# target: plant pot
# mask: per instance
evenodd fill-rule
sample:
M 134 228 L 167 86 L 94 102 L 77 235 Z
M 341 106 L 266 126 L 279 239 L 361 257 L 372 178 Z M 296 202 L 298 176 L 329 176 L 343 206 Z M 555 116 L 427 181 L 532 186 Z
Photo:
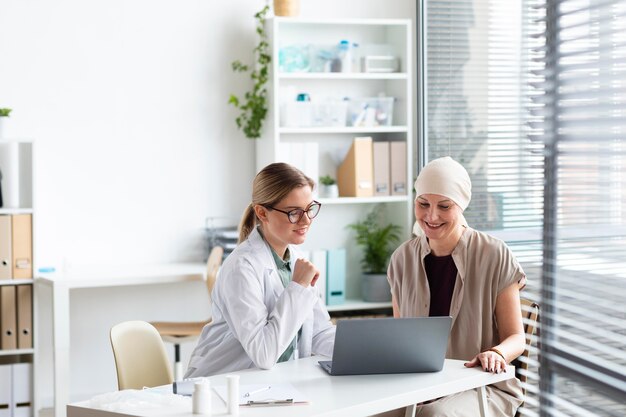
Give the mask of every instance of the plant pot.
M 339 196 L 339 192 L 337 184 L 328 185 L 320 184 L 319 193 L 319 197 L 322 198 L 336 198 Z
M 361 286 L 362 292 L 362 297 L 364 301 L 373 302 L 386 302 L 391 301 L 391 297 L 390 286 L 386 274 L 363 274 Z
M 300 0 L 274 0 L 273 5 L 274 3 L 274 16 L 298 16 L 300 13 Z

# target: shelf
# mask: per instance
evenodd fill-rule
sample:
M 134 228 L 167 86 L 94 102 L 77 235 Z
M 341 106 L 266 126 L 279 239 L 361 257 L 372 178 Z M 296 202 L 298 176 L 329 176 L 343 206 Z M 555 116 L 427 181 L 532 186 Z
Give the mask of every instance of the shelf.
M 319 198 L 318 201 L 323 204 L 328 205 L 353 204 L 367 204 L 374 203 L 397 202 L 407 202 L 410 197 L 406 195 L 401 196 L 363 197 L 350 197 L 328 198 Z
M 408 77 L 406 73 L 325 73 L 305 72 L 299 73 L 293 72 L 295 73 L 280 73 L 278 77 L 281 80 L 285 79 L 290 80 L 406 80 Z
M 14 214 L 33 214 L 33 209 L 31 208 L 0 208 L 0 215 L 7 214 L 11 215 Z
M 34 279 L 8 279 L 4 280 L 0 280 L 0 286 L 13 285 L 19 285 L 32 284 L 34 283 Z
M 26 354 L 34 354 L 34 349 L 32 348 L 28 348 L 30 349 L 14 349 L 0 350 L 0 357 L 5 356 L 25 355 Z
M 381 309 L 392 308 L 392 304 L 391 301 L 387 302 L 366 302 L 361 300 L 355 299 L 347 299 L 342 305 L 337 305 L 325 306 L 329 312 L 350 311 L 368 310 L 375 309 Z
M 281 127 L 277 130 L 279 134 L 358 134 L 381 133 L 394 133 L 398 132 L 403 133 L 409 132 L 407 126 L 378 126 L 376 127 L 319 127 L 303 128 Z

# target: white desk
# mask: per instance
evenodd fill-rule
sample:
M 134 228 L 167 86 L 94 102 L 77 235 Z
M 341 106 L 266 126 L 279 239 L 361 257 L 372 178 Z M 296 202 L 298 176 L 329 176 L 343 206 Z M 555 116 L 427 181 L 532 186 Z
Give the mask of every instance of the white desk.
M 321 416 L 330 417 L 365 416 L 406 406 L 462 391 L 487 385 L 514 377 L 514 368 L 509 366 L 506 373 L 496 374 L 487 373 L 478 368 L 467 368 L 463 366 L 464 361 L 447 360 L 442 371 L 437 373 L 369 375 L 355 376 L 330 376 L 317 365 L 317 361 L 324 358 L 314 357 L 277 364 L 272 370 L 247 370 L 234 373 L 240 375 L 240 384 L 268 384 L 289 382 L 310 400 L 310 404 L 278 407 L 240 407 L 240 416 L 271 417 L 304 417 Z M 154 408 L 150 409 L 137 407 L 128 410 L 122 409 L 114 413 L 90 408 L 88 401 L 67 405 L 68 417 L 113 417 L 130 416 L 153 417 L 192 417 L 190 400 L 188 407 L 176 406 Z M 213 391 L 212 406 L 213 416 L 226 416 L 226 407 L 222 400 Z M 210 378 L 212 387 L 226 384 L 225 376 L 215 376 Z
M 70 290 L 82 288 L 97 288 L 123 286 L 173 283 L 202 280 L 206 269 L 206 263 L 178 263 L 180 264 L 141 265 L 118 267 L 95 267 L 88 270 L 77 270 L 67 274 L 43 274 L 35 281 L 37 285 L 44 285 L 52 288 L 53 350 L 54 396 L 54 417 L 66 417 L 66 406 L 69 402 L 69 392 L 70 380 L 69 375 L 70 353 Z

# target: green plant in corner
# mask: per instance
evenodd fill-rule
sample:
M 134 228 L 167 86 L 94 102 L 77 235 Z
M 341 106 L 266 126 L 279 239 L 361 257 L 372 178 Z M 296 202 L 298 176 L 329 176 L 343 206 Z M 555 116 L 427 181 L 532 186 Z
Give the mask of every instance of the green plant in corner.
M 326 176 L 322 176 L 319 178 L 319 182 L 323 185 L 327 185 L 328 186 L 336 184 L 336 180 L 330 176 L 328 175 L 324 175 Z
M 371 274 L 382 274 L 386 273 L 387 265 L 390 257 L 393 251 L 393 244 L 399 240 L 400 226 L 392 224 L 383 225 L 383 206 L 377 204 L 371 212 L 367 214 L 365 220 L 346 226 L 356 232 L 356 243 L 364 248 L 364 252 L 361 260 L 361 264 L 364 273 Z
M 9 117 L 10 113 L 11 113 L 12 109 L 8 108 L 0 108 L 0 117 Z
M 229 104 L 231 104 L 240 110 L 240 114 L 236 119 L 237 126 L 241 129 L 248 138 L 255 139 L 261 137 L 261 130 L 268 111 L 267 98 L 267 90 L 266 86 L 269 74 L 269 66 L 271 59 L 267 34 L 265 27 L 266 16 L 269 10 L 269 6 L 267 4 L 262 10 L 256 13 L 254 17 L 257 21 L 256 31 L 259 37 L 259 44 L 253 49 L 257 62 L 253 69 L 237 60 L 231 63 L 233 71 L 246 73 L 250 70 L 250 77 L 253 82 L 253 86 L 251 90 L 246 92 L 242 100 L 237 96 L 231 93 L 229 100 Z

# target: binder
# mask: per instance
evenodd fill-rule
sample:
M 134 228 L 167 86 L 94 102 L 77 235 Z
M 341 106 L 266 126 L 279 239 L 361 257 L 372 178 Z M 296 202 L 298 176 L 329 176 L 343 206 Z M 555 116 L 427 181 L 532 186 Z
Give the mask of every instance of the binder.
M 326 295 L 327 287 L 327 254 L 326 250 L 321 249 L 312 251 L 311 256 L 311 261 L 319 271 L 320 275 L 315 285 L 318 290 L 318 294 L 321 299 L 323 304 L 326 305 L 327 303 L 327 293 Z
M 14 406 L 13 413 L 13 417 L 26 417 L 32 415 L 31 411 L 32 409 L 32 363 L 17 363 L 13 365 L 13 402 Z
M 10 285 L 0 287 L 0 348 L 4 350 L 17 348 L 16 325 L 16 295 L 15 286 Z
M 391 194 L 390 179 L 390 142 L 386 141 L 382 142 L 373 142 L 373 165 L 374 187 L 374 196 L 388 196 Z
M 27 349 L 33 347 L 32 324 L 32 285 L 17 285 L 17 345 L 18 349 Z
M 12 371 L 12 365 L 8 364 L 0 365 L 0 417 L 11 417 L 12 407 L 13 388 Z
M 32 270 L 32 223 L 30 214 L 18 214 L 12 216 L 12 239 L 13 279 L 27 279 L 33 277 Z
M 391 184 L 392 186 L 391 191 L 391 195 L 407 195 L 407 167 L 406 163 L 407 153 L 407 149 L 406 142 L 390 142 L 390 160 Z
M 7 215 L 0 215 L 0 280 L 12 279 L 12 245 L 11 222 L 11 216 Z
M 340 249 L 331 249 L 327 251 L 327 305 L 339 305 L 345 302 L 346 269 L 346 250 L 342 248 Z
M 339 195 L 343 197 L 369 197 L 373 196 L 373 168 L 372 141 L 372 137 L 356 137 L 354 140 L 346 156 L 338 169 L 338 177 L 337 181 L 339 190 Z

